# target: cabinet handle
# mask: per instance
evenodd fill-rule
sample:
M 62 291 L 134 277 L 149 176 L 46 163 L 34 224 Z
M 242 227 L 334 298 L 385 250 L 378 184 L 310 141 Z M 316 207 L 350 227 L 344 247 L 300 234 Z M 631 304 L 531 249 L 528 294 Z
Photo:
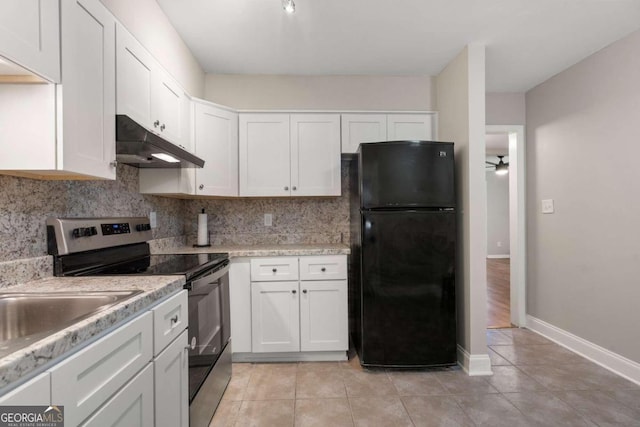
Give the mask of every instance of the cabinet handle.
M 163 124 L 160 126 L 160 130 L 163 131 L 164 131 L 165 127 L 165 124 Z
M 293 191 L 296 191 L 297 189 L 296 185 L 295 187 L 294 185 L 292 188 Z
M 110 162 L 109 165 L 114 168 L 117 166 L 117 160 L 114 160 Z
M 306 288 L 305 290 L 304 288 L 303 293 L 306 294 L 307 292 Z
M 199 187 L 200 190 L 203 190 L 204 189 L 204 185 L 202 184 L 200 184 Z
M 276 267 L 275 269 L 274 267 L 272 270 L 273 273 L 276 273 L 277 271 Z
M 287 187 L 286 185 L 284 188 L 285 191 L 288 191 L 289 189 L 288 185 Z
M 324 267 L 322 267 L 321 270 L 321 272 L 326 272 L 326 268 Z
M 298 292 L 296 290 L 292 290 L 292 293 L 295 294 Z
M 160 124 L 159 120 L 155 120 L 157 121 L 154 121 L 153 126 L 157 128 Z
M 174 324 L 178 322 L 178 315 L 173 316 L 170 320 L 172 324 L 173 322 Z

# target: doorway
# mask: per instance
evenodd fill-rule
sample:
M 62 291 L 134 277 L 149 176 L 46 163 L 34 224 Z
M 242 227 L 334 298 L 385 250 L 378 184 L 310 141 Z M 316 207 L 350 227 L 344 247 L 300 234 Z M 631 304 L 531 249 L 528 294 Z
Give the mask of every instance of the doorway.
M 488 240 L 488 245 L 494 245 L 494 250 L 487 249 L 487 258 L 488 318 L 490 327 L 506 327 L 515 326 L 522 327 L 526 325 L 525 248 L 525 152 L 524 125 L 486 125 L 487 155 L 494 159 L 493 163 L 498 164 L 500 159 L 495 155 L 503 155 L 502 161 L 508 164 L 508 172 L 505 177 L 508 182 L 508 212 L 501 221 L 508 221 L 506 242 L 504 235 Z M 496 172 L 489 170 L 487 174 Z

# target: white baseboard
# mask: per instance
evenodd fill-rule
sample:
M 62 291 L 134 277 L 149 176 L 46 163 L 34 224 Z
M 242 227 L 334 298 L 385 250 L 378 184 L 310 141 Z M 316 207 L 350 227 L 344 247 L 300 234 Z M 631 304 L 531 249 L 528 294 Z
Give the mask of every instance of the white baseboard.
M 640 385 L 640 363 L 631 360 L 600 346 L 575 335 L 537 318 L 527 315 L 527 328 L 586 358 L 591 361 L 635 383 Z
M 469 354 L 462 346 L 458 345 L 457 347 L 458 359 L 458 363 L 465 372 L 470 376 L 486 376 L 493 375 L 491 367 L 491 362 L 488 354 Z
M 508 254 L 499 254 L 495 255 L 487 255 L 487 258 L 490 259 L 506 259 L 510 258 L 510 255 Z

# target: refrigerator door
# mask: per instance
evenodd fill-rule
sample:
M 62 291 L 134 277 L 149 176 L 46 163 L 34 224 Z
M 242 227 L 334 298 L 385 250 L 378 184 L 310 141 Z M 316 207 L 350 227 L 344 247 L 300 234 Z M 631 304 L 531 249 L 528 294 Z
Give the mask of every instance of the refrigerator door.
M 454 147 L 452 143 L 425 141 L 396 141 L 391 142 L 360 144 L 360 181 L 361 205 L 362 209 L 388 208 L 455 207 L 454 170 Z
M 455 212 L 421 211 L 369 211 L 362 214 L 361 285 L 361 310 L 360 353 L 361 363 L 365 366 L 383 366 L 416 367 L 452 365 L 456 363 L 455 241 L 456 229 Z

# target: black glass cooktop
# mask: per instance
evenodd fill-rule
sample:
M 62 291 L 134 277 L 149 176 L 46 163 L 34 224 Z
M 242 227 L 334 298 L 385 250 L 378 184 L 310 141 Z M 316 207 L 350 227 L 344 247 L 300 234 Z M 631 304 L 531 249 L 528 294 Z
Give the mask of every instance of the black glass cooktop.
M 90 275 L 187 275 L 187 280 L 203 271 L 212 269 L 228 260 L 228 254 L 224 253 L 212 253 L 208 254 L 182 254 L 150 255 L 132 260 L 116 264 L 103 266 L 97 270 L 93 270 Z

